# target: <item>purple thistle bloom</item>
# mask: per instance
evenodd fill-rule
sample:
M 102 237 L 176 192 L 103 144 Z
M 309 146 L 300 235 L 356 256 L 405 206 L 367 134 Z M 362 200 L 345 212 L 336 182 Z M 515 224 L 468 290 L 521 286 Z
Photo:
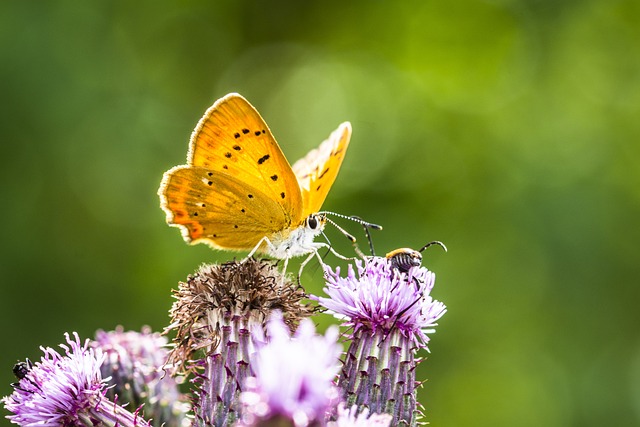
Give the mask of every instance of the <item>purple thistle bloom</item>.
M 339 267 L 334 271 L 325 265 L 326 286 L 324 290 L 330 298 L 312 297 L 336 316 L 344 321 L 343 325 L 352 329 L 351 336 L 352 341 L 345 357 L 344 365 L 338 384 L 348 405 L 356 404 L 360 409 L 367 408 L 373 413 L 385 412 L 393 415 L 392 425 L 415 425 L 420 414 L 416 398 L 415 368 L 418 362 L 414 356 L 418 349 L 426 348 L 429 340 L 427 334 L 435 331 L 436 322 L 446 311 L 445 305 L 433 299 L 429 294 L 435 284 L 435 274 L 423 267 L 411 267 L 405 274 L 394 267 L 387 258 L 374 257 L 356 262 L 357 274 L 350 264 L 346 278 L 341 277 Z
M 338 408 L 336 421 L 329 423 L 329 427 L 389 427 L 392 419 L 392 416 L 388 414 L 373 414 L 369 417 L 369 410 L 365 407 L 359 414 L 355 405 L 348 409 L 347 410 L 342 403 Z
M 152 420 L 154 426 L 170 425 L 175 426 L 189 426 L 191 421 L 185 417 L 190 408 L 186 399 L 179 391 L 177 381 L 163 370 L 168 357 L 167 339 L 158 333 L 153 333 L 149 327 L 144 327 L 141 332 L 133 331 L 124 331 L 121 326 L 114 331 L 97 331 L 95 341 L 91 343 L 92 347 L 100 349 L 106 357 L 101 367 L 102 376 L 110 378 L 109 385 L 106 396 L 113 400 L 117 397 L 120 402 L 126 403 L 131 407 L 141 407 L 145 417 Z
M 243 406 L 243 417 L 238 426 L 265 426 L 269 425 L 314 426 L 323 426 L 338 401 L 338 391 L 334 384 L 334 380 L 339 370 L 339 357 L 341 350 L 336 341 L 338 336 L 337 328 L 330 328 L 324 336 L 316 335 L 313 323 L 307 319 L 303 320 L 294 335 L 290 334 L 289 329 L 283 322 L 281 316 L 274 314 L 267 326 L 268 342 L 259 346 L 252 362 L 255 377 L 248 378 L 245 390 L 241 395 Z M 261 340 L 258 332 L 255 342 Z
M 325 266 L 327 285 L 324 290 L 330 298 L 314 297 L 322 305 L 339 317 L 346 320 L 345 326 L 353 327 L 354 336 L 362 329 L 375 333 L 380 332 L 387 335 L 392 331 L 398 331 L 413 342 L 416 347 L 426 348 L 429 339 L 427 334 L 434 331 L 435 322 L 446 312 L 446 307 L 440 302 L 433 300 L 429 294 L 435 283 L 435 274 L 424 267 L 413 267 L 405 274 L 395 270 L 386 258 L 377 257 L 368 259 L 364 263 L 356 260 L 357 276 L 351 264 L 346 278 L 340 277 L 340 267 L 333 272 L 329 266 Z
M 67 344 L 59 345 L 66 351 L 64 356 L 50 348 L 41 348 L 44 354 L 41 360 L 32 365 L 27 363 L 27 370 L 21 373 L 19 382 L 14 386 L 14 393 L 1 399 L 6 409 L 14 414 L 6 417 L 13 422 L 23 426 L 94 426 L 98 425 L 127 427 L 140 426 L 149 427 L 148 423 L 138 416 L 137 412 L 133 414 L 104 397 L 107 385 L 100 372 L 100 367 L 106 358 L 100 349 L 90 349 L 88 339 L 83 345 L 75 332 L 73 340 L 65 333 Z

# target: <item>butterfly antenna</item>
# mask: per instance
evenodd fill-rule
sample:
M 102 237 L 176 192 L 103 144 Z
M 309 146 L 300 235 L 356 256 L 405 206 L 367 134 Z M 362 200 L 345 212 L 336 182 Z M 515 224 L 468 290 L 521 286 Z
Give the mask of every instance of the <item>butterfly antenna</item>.
M 429 247 L 433 245 L 437 245 L 439 246 L 446 252 L 448 251 L 447 248 L 442 242 L 438 241 L 433 241 L 428 243 L 419 250 L 419 252 L 423 252 L 425 250 Z
M 382 230 L 383 228 L 382 226 L 375 224 L 367 222 L 356 216 L 349 216 L 333 212 L 327 211 L 321 211 L 323 212 L 318 212 L 319 214 L 332 215 L 345 219 L 347 219 L 358 223 L 366 227 L 377 230 Z
M 369 230 L 368 224 L 359 217 L 355 216 L 351 216 L 350 218 L 362 224 L 367 238 L 370 250 L 371 256 L 375 256 L 375 252 L 372 239 L 371 234 Z M 365 254 L 362 254 L 357 244 L 354 244 L 355 248 L 356 246 L 356 250 L 363 258 Z
M 353 243 L 355 243 L 356 242 L 356 238 L 341 227 L 335 222 L 330 219 L 325 217 L 327 222 L 331 224 L 335 227 Z

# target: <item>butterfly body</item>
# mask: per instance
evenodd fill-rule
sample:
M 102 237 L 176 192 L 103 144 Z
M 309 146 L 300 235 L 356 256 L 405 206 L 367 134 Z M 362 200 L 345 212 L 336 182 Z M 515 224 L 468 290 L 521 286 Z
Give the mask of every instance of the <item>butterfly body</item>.
M 168 224 L 180 228 L 184 239 L 190 244 L 205 243 L 216 249 L 260 252 L 282 259 L 312 253 L 325 244 L 314 242 L 314 238 L 322 233 L 326 220 L 319 210 L 337 175 L 350 139 L 351 129 L 349 122 L 342 123 L 321 145 L 291 167 L 263 119 L 251 104 L 238 94 L 229 94 L 216 102 L 204 115 L 192 133 L 186 165 L 176 166 L 165 173 L 158 193 Z
M 324 228 L 326 221 L 323 215 L 313 214 L 306 218 L 303 224 L 286 229 L 275 233 L 262 244 L 259 250 L 273 257 L 281 259 L 286 259 L 303 255 L 314 252 L 326 244 L 313 241 L 316 237 L 321 234 Z

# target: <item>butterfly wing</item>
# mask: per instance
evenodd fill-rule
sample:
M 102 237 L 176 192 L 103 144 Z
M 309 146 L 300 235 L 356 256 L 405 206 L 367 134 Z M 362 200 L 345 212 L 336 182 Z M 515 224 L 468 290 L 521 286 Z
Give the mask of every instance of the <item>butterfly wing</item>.
M 311 151 L 303 158 L 297 161 L 292 168 L 297 178 L 302 193 L 303 217 L 319 211 L 332 185 L 336 178 L 345 155 L 351 137 L 351 126 L 349 122 L 344 122 L 317 148 Z
M 302 222 L 302 198 L 296 177 L 268 127 L 260 115 L 248 101 L 238 94 L 232 93 L 218 100 L 205 114 L 192 133 L 188 158 L 188 164 L 235 177 L 247 186 L 262 191 L 267 198 L 279 204 L 289 217 L 297 224 Z
M 206 168 L 186 165 L 174 167 L 165 174 L 159 191 L 162 209 L 166 212 L 168 224 L 181 228 L 184 239 L 191 244 L 203 242 L 217 249 L 236 250 L 252 250 L 263 236 L 268 237 L 291 224 L 291 219 L 278 202 L 260 189 L 248 185 L 245 181 L 223 173 Z

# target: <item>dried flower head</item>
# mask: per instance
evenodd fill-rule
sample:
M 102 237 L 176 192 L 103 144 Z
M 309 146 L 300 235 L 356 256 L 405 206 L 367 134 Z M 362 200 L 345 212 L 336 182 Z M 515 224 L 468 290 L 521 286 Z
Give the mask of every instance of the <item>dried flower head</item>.
M 242 318 L 249 329 L 253 329 L 252 324 L 262 328 L 268 316 L 275 310 L 282 312 L 286 323 L 291 327 L 295 327 L 301 319 L 312 314 L 312 308 L 300 301 L 305 297 L 304 290 L 285 278 L 271 261 L 250 259 L 240 262 L 233 261 L 218 265 L 204 265 L 194 275 L 190 275 L 186 282 L 181 282 L 178 290 L 174 293 L 176 299 L 170 312 L 172 322 L 165 332 L 176 330 L 176 336 L 173 341 L 175 346 L 169 357 L 169 365 L 184 366 L 185 362 L 193 358 L 195 352 L 201 349 L 208 350 L 217 347 L 222 337 L 222 327 L 233 318 Z

